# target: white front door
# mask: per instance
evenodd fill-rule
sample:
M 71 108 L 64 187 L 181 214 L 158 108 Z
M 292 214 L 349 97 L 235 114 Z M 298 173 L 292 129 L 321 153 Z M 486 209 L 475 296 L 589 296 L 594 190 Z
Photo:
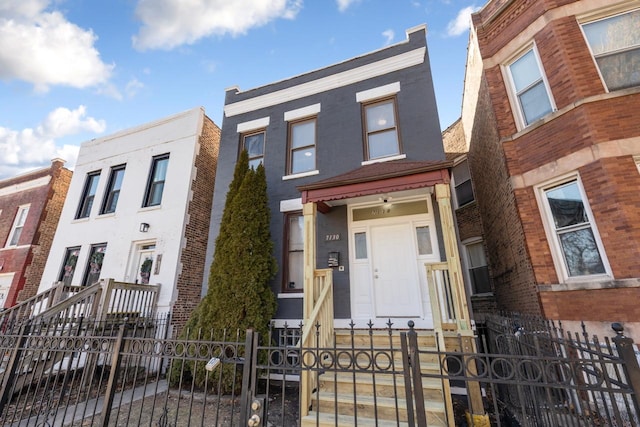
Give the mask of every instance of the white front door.
M 420 288 L 416 265 L 416 253 L 410 224 L 406 223 L 401 224 L 383 225 L 371 227 L 373 289 L 373 293 L 375 317 L 391 318 L 404 317 L 422 317 Z

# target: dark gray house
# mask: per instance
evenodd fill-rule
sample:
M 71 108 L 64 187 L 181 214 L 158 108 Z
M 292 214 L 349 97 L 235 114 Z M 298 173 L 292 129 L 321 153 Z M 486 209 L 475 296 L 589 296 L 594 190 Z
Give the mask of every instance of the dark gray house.
M 317 70 L 250 90 L 227 89 L 206 265 L 211 264 L 227 191 L 239 153 L 246 148 L 252 165 L 264 164 L 272 213 L 271 231 L 280 268 L 271 286 L 279 301 L 275 325 L 308 323 L 312 314 L 332 317 L 336 328 L 345 326 L 352 320 L 363 328 L 370 319 L 378 327 L 390 320 L 398 327 L 406 326 L 410 318 L 420 328 L 438 329 L 449 324 L 468 331 L 469 322 L 452 217 L 449 184 L 450 162 L 445 160 L 426 43 L 426 27 L 422 25 L 408 30 L 406 41 Z M 316 307 L 323 304 L 327 306 L 325 311 Z

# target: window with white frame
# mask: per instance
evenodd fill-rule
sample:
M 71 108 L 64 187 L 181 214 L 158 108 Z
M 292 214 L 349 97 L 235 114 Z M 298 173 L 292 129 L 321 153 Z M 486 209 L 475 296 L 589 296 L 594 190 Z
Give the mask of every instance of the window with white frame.
M 365 153 L 366 160 L 373 160 L 391 156 L 399 155 L 401 151 L 396 112 L 397 108 L 395 98 L 381 100 L 363 105 L 363 110 L 365 126 Z
M 571 278 L 605 274 L 607 273 L 603 252 L 595 226 L 592 219 L 589 206 L 577 177 L 568 181 L 542 189 L 543 201 L 548 217 L 556 248 L 559 253 L 564 273 L 567 278 Z
M 297 174 L 312 171 L 316 169 L 316 117 L 289 123 L 289 155 L 288 174 Z
M 21 234 L 25 224 L 29 209 L 30 205 L 19 206 L 7 241 L 7 246 L 17 246 L 19 242 Z
M 539 119 L 554 111 L 551 101 L 550 92 L 543 74 L 542 67 L 536 49 L 532 47 L 507 66 L 507 68 L 522 122 L 527 126 Z
M 492 292 L 483 241 L 474 241 L 464 245 L 466 252 L 468 273 L 471 284 L 472 293 L 475 294 L 487 293 Z
M 249 161 L 249 167 L 256 169 L 258 165 L 264 162 L 265 142 L 265 130 L 259 131 L 241 135 L 243 143 L 242 146 L 247 152 Z
M 94 200 L 100 176 L 100 171 L 95 171 L 97 172 L 92 172 L 87 175 L 84 186 L 83 191 L 76 215 L 76 219 L 84 218 L 88 218 L 90 215 Z
M 467 160 L 465 160 L 455 165 L 452 171 L 457 206 L 460 207 L 472 202 L 475 200 L 472 185 L 470 173 Z
M 285 232 L 286 252 L 284 282 L 284 292 L 302 292 L 304 283 L 304 216 L 299 212 L 295 213 L 289 213 L 285 214 L 285 221 L 286 227 Z
M 612 91 L 640 85 L 640 9 L 639 9 L 582 24 L 583 31 L 599 70 L 608 90 Z

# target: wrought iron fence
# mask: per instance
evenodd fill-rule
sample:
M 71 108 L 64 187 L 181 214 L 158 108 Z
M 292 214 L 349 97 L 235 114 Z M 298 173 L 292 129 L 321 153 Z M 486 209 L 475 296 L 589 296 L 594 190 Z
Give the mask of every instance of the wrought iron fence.
M 81 318 L 71 322 L 26 323 L 0 336 L 0 426 L 13 426 L 231 426 L 361 425 L 365 424 L 423 426 L 484 425 L 485 420 L 496 426 L 638 426 L 639 371 L 632 344 L 620 328 L 612 340 L 567 333 L 551 323 L 528 323 L 504 317 L 489 318 L 475 342 L 473 337 L 449 336 L 443 341 L 430 332 L 396 328 L 389 322 L 386 329 L 374 329 L 372 323 L 335 332 L 330 346 L 317 339 L 309 346 L 300 346 L 301 326 L 273 330 L 262 338 L 251 330 L 217 335 L 202 332 L 198 340 L 167 339 L 168 317 L 154 319 L 119 319 L 120 323 L 94 322 Z M 315 379 L 316 386 L 307 408 L 300 408 L 299 379 L 304 372 Z M 322 325 L 312 327 L 315 335 L 320 338 Z M 446 340 L 447 350 L 438 346 Z

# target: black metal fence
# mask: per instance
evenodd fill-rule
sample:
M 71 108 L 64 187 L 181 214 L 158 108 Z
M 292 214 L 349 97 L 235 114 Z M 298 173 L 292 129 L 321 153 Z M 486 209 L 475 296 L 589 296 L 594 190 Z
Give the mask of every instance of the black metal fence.
M 371 324 L 337 333 L 331 348 L 299 348 L 300 327 L 278 329 L 263 337 L 249 330 L 234 332 L 214 341 L 207 334 L 196 340 L 167 339 L 168 319 L 120 319 L 120 324 L 79 319 L 32 324 L 27 322 L 0 335 L 0 426 L 229 426 L 364 425 L 367 419 L 379 425 L 446 425 L 541 426 L 638 426 L 638 396 L 640 373 L 632 341 L 619 330 L 612 340 L 567 333 L 553 323 L 494 316 L 479 329 L 477 338 L 460 336 L 444 339 L 429 332 L 394 328 L 390 322 L 385 330 L 374 330 Z M 300 408 L 298 379 L 307 372 L 318 385 L 310 398 L 309 407 Z

